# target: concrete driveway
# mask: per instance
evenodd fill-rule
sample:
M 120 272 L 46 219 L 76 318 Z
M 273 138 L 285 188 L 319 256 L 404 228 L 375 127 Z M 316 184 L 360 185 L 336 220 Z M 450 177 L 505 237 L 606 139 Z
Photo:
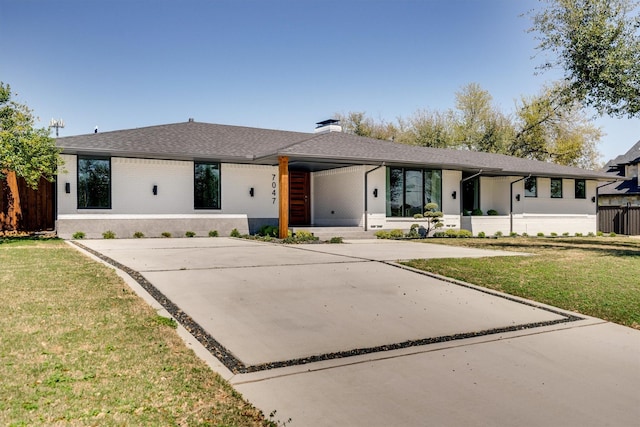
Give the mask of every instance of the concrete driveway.
M 150 295 L 183 325 L 182 333 L 193 349 L 250 401 L 267 414 L 275 410 L 280 421 L 292 419 L 291 426 L 347 425 L 351 426 L 428 425 L 595 425 L 640 425 L 640 331 L 460 283 L 439 279 L 394 264 L 398 259 L 514 255 L 509 253 L 394 241 L 351 241 L 341 245 L 278 245 L 230 238 L 91 240 L 80 244 L 128 274 L 127 281 L 153 304 Z

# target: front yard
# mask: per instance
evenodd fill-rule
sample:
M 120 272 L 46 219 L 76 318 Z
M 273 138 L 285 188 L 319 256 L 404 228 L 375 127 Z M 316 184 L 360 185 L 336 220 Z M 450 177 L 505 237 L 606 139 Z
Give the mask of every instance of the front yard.
M 544 238 L 503 237 L 496 239 L 428 239 L 423 242 L 530 253 L 535 256 L 464 259 L 412 260 L 407 265 L 420 269 L 485 287 L 607 320 L 640 330 L 640 239 L 624 237 Z

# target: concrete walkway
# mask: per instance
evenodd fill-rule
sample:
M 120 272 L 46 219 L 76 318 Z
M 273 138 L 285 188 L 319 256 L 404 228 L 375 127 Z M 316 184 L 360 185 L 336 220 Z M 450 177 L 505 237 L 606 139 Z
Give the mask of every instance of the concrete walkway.
M 479 257 L 515 254 L 410 242 L 353 240 L 341 245 L 279 245 L 236 239 L 235 238 L 92 240 L 79 242 L 137 279 L 125 278 L 143 296 L 153 296 L 186 327 L 179 330 L 193 349 L 266 415 L 276 410 L 276 418 L 293 426 L 488 425 L 638 426 L 640 422 L 640 331 L 452 281 L 444 281 L 394 264 L 397 259 L 452 257 Z

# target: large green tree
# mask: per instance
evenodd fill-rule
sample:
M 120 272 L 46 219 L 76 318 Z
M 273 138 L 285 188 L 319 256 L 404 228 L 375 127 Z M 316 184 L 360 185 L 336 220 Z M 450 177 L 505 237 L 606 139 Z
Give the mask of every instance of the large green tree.
M 632 0 L 539 0 L 547 4 L 545 8 L 531 12 L 533 23 L 531 31 L 535 33 L 539 42 L 538 49 L 551 55 L 538 68 L 542 70 L 561 68 L 564 72 L 564 80 L 560 93 L 564 101 L 570 104 L 575 101 L 594 108 L 600 113 L 618 117 L 640 117 L 640 19 L 638 3 Z
M 34 127 L 35 119 L 31 111 L 27 106 L 11 100 L 11 90 L 8 84 L 0 82 L 0 179 L 4 179 L 8 173 L 14 172 L 18 177 L 22 177 L 30 187 L 37 188 L 39 180 L 43 177 L 49 181 L 53 181 L 60 160 L 59 151 L 55 144 L 55 140 L 49 136 L 49 130 L 44 128 L 38 129 Z

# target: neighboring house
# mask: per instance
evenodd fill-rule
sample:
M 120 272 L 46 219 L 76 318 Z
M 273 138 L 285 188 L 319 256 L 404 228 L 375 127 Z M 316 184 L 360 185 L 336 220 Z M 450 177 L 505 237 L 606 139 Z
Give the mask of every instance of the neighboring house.
M 618 177 L 618 181 L 614 182 L 599 189 L 599 206 L 624 206 L 628 204 L 632 206 L 640 206 L 640 187 L 638 182 L 638 178 L 640 166 L 640 141 L 638 141 L 630 150 L 610 161 L 605 166 L 605 171 Z
M 605 185 L 598 189 L 599 219 L 599 229 L 604 232 L 614 232 L 620 234 L 627 234 L 640 235 L 640 188 L 638 180 L 640 173 L 640 140 L 630 150 L 607 163 L 604 170 L 619 179 L 611 184 Z
M 102 232 L 112 229 L 118 237 L 130 237 L 136 230 L 155 237 L 165 230 L 177 236 L 188 230 L 203 236 L 215 228 L 223 236 L 236 227 L 241 233 L 254 232 L 262 225 L 280 225 L 281 230 L 296 226 L 360 227 L 365 230 L 408 228 L 414 223 L 421 223 L 413 216 L 422 212 L 426 203 L 435 201 L 443 212 L 445 227 L 487 233 L 587 233 L 597 231 L 596 190 L 600 182 L 611 179 L 605 173 L 495 154 L 411 146 L 342 133 L 336 121 L 321 121 L 313 134 L 202 123 L 191 120 L 187 122 L 110 132 L 58 138 L 66 171 L 59 174 L 57 184 L 57 228 L 59 236 L 67 238 L 77 231 L 85 232 L 88 237 L 100 237 Z M 485 216 L 464 216 L 463 212 L 481 208 Z M 497 210 L 498 216 L 486 216 L 488 210 Z

